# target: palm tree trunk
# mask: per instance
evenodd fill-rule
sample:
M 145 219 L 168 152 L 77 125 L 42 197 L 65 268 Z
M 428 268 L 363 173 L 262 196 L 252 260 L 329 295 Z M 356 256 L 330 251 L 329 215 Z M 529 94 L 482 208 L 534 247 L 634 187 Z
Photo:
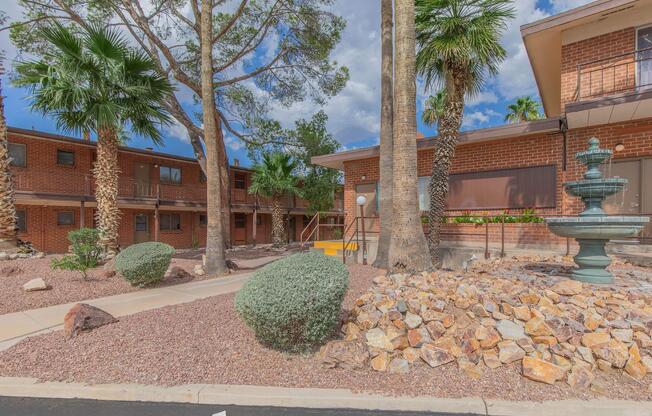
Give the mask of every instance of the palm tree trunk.
M 394 128 L 393 151 L 393 222 L 389 258 L 389 268 L 393 271 L 419 271 L 428 269 L 432 266 L 425 237 L 419 216 L 417 186 L 416 106 L 415 41 L 415 0 L 395 0 L 396 42 L 395 83 L 394 96 L 395 96 L 393 124 Z
M 274 196 L 272 199 L 272 241 L 273 247 L 278 248 L 282 248 L 285 244 L 285 228 L 283 218 L 284 213 L 282 207 L 281 196 Z
M 16 214 L 12 173 L 10 165 L 11 163 L 8 150 L 7 133 L 7 127 L 4 115 L 4 99 L 2 95 L 2 87 L 0 78 L 0 249 L 5 250 L 9 248 L 15 248 L 17 244 L 17 233 Z M 0 76 L 4 73 L 1 63 L 0 65 Z
M 207 170 L 206 174 L 207 180 L 207 238 L 205 272 L 209 274 L 218 274 L 226 272 L 225 251 L 225 245 L 223 231 L 223 204 L 221 171 L 220 166 L 221 161 L 219 144 L 222 139 L 222 132 L 218 121 L 215 104 L 213 77 L 212 41 L 213 33 L 212 16 L 213 0 L 201 0 L 200 34 L 201 62 L 201 91 Z
M 393 52 L 393 19 L 392 0 L 382 0 L 381 9 L 382 51 L 381 76 L 381 122 L 380 145 L 380 190 L 379 195 L 380 217 L 380 231 L 377 254 L 373 266 L 386 269 L 388 265 L 388 261 L 392 227 L 392 217 L 393 159 Z
M 110 129 L 98 131 L 97 158 L 93 170 L 96 185 L 95 196 L 97 204 L 96 216 L 99 230 L 101 243 L 106 253 L 115 254 L 118 248 L 118 233 L 120 221 L 120 212 L 118 206 L 119 176 L 120 172 L 118 162 L 118 139 L 115 131 Z
M 447 100 L 443 115 L 439 121 L 439 139 L 436 145 L 433 161 L 431 179 L 429 187 L 430 199 L 428 244 L 433 263 L 437 267 L 441 267 L 440 244 L 441 229 L 446 208 L 446 203 L 449 190 L 449 173 L 458 140 L 459 131 L 462 121 L 464 109 L 464 81 L 459 79 L 447 79 Z

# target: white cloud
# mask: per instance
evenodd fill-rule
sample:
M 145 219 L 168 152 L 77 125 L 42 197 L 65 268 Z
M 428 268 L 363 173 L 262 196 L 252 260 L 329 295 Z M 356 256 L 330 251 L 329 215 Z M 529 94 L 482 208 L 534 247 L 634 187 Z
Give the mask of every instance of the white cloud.
M 169 126 L 165 127 L 164 129 L 167 135 L 172 138 L 179 140 L 185 143 L 190 143 L 190 140 L 187 129 L 178 121 L 175 119 L 173 119 L 173 123 Z
M 588 3 L 593 0 L 550 0 L 551 5 L 553 9 L 553 12 L 557 13 L 581 6 Z
M 465 113 L 463 118 L 462 127 L 466 129 L 475 128 L 481 127 L 489 122 L 493 118 L 501 116 L 499 113 L 491 109 L 487 109 L 483 111 L 477 111 Z
M 226 135 L 224 139 L 224 140 L 226 147 L 234 151 L 237 151 L 243 148 L 244 148 L 244 144 L 241 140 L 237 139 L 230 135 Z

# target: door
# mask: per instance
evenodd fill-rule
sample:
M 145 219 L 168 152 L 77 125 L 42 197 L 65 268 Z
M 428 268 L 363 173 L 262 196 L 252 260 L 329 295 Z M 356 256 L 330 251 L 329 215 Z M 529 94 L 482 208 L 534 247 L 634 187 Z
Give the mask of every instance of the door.
M 366 201 L 363 207 L 365 222 L 365 230 L 369 232 L 379 232 L 379 221 L 377 217 L 378 213 L 377 187 L 376 183 L 370 183 L 366 184 L 362 184 L 356 185 L 356 209 L 355 216 L 361 216 L 360 208 L 357 204 L 357 198 L 360 196 L 365 196 Z
M 650 217 L 652 221 L 652 158 L 642 160 L 642 167 L 641 176 L 642 180 L 641 187 L 641 213 Z M 641 242 L 648 244 L 652 244 L 652 222 L 649 222 L 644 229 L 641 236 Z
M 296 216 L 290 216 L 288 223 L 288 241 L 291 243 L 296 241 Z
M 140 197 L 149 197 L 153 196 L 150 190 L 151 186 L 150 165 L 145 163 L 136 163 L 135 166 L 134 176 L 135 182 L 135 196 Z
M 134 224 L 134 243 L 136 244 L 144 242 L 150 241 L 149 215 L 140 213 L 135 215 Z
M 246 222 L 247 216 L 243 213 L 234 213 L 233 227 L 233 231 L 232 236 L 234 246 L 235 245 L 246 245 Z
M 647 27 L 639 28 L 637 31 L 636 47 L 638 52 L 636 57 L 637 63 L 636 67 L 637 73 L 637 87 L 652 87 L 652 26 Z

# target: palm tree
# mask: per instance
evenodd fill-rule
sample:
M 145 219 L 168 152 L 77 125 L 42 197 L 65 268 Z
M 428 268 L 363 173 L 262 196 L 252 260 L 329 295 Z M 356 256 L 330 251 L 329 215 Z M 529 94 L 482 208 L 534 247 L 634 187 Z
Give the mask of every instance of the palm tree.
M 380 221 L 380 231 L 376 258 L 372 264 L 376 267 L 386 269 L 388 265 L 388 261 L 392 229 L 393 215 L 392 216 L 393 206 L 392 192 L 393 184 L 393 61 L 393 19 L 392 0 L 381 0 L 381 25 L 382 39 L 381 46 L 382 50 L 381 69 L 381 121 L 380 144 L 380 186 L 379 195 Z
M 505 117 L 505 122 L 516 123 L 535 120 L 542 118 L 539 112 L 540 104 L 529 96 L 517 98 L 515 103 L 508 105 L 509 112 Z
M 119 175 L 118 158 L 119 132 L 129 126 L 134 133 L 150 138 L 156 145 L 162 142 L 157 126 L 172 122 L 162 104 L 173 90 L 168 78 L 157 71 L 155 63 L 144 53 L 130 48 L 119 32 L 97 26 L 89 27 L 78 35 L 59 24 L 40 30 L 40 35 L 48 44 L 50 48 L 40 60 L 20 63 L 16 68 L 18 75 L 15 84 L 30 88 L 31 109 L 55 117 L 59 129 L 80 134 L 90 130 L 97 133 L 97 158 L 93 170 L 96 185 L 97 219 L 103 246 L 107 253 L 116 253 L 118 246 L 118 231 L 120 220 L 120 212 L 117 204 Z
M 425 125 L 432 126 L 437 124 L 444 113 L 445 109 L 445 90 L 441 90 L 433 96 L 432 95 L 426 100 L 425 105 L 424 111 L 422 115 L 422 120 Z
M 444 88 L 446 93 L 445 110 L 439 121 L 439 139 L 434 154 L 429 192 L 431 202 L 429 214 L 429 249 L 435 263 L 439 265 L 439 249 L 441 225 L 446 205 L 449 171 L 457 143 L 464 110 L 465 96 L 472 96 L 481 90 L 486 76 L 495 74 L 506 53 L 499 40 L 506 29 L 507 20 L 514 16 L 511 0 L 416 0 L 416 21 L 417 43 L 419 48 L 416 61 L 418 73 L 423 77 L 428 88 Z
M 263 154 L 262 162 L 254 166 L 254 172 L 252 176 L 252 182 L 248 190 L 249 194 L 258 194 L 272 199 L 272 242 L 274 247 L 279 248 L 284 245 L 285 228 L 283 219 L 282 200 L 289 195 L 302 195 L 298 183 L 298 179 L 293 173 L 297 165 L 290 155 L 278 152 Z
M 426 270 L 432 266 L 428 251 L 427 242 L 423 232 L 418 207 L 417 183 L 416 106 L 415 41 L 415 0 L 395 0 L 395 33 L 396 37 L 395 94 L 393 125 L 394 129 L 393 146 L 393 222 L 389 258 L 389 269 L 393 271 L 413 271 Z
M 10 168 L 11 160 L 8 149 L 7 132 L 7 126 L 4 114 L 4 103 L 2 93 L 1 77 L 4 73 L 4 69 L 1 61 L 2 57 L 0 55 L 0 249 L 4 250 L 17 247 L 17 231 L 16 214 L 12 173 Z

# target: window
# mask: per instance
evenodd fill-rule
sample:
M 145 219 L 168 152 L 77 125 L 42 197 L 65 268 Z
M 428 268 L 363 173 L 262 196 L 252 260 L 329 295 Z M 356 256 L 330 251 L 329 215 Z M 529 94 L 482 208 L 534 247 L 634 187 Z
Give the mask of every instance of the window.
M 235 189 L 246 189 L 246 178 L 245 174 L 236 172 L 234 176 L 234 185 Z
M 137 214 L 135 217 L 135 231 L 146 232 L 148 231 L 148 219 L 147 215 L 143 214 Z
M 160 214 L 160 230 L 165 231 L 181 230 L 180 221 L 180 214 Z
M 235 213 L 234 216 L 234 224 L 235 228 L 241 229 L 246 228 L 246 215 L 242 213 Z
M 26 232 L 27 228 L 26 227 L 26 211 L 24 210 L 20 210 L 16 211 L 16 220 L 17 228 L 19 232 Z
M 12 160 L 11 165 L 13 166 L 26 167 L 26 145 L 18 143 L 8 143 L 8 149 L 9 155 Z
M 162 183 L 177 184 L 181 184 L 181 169 L 179 168 L 170 167 L 164 166 L 160 166 L 160 182 Z
M 257 215 L 256 218 L 256 225 L 261 225 L 263 224 L 262 217 L 261 215 Z
M 199 182 L 202 183 L 206 183 L 207 179 L 207 178 L 204 172 L 200 169 L 199 174 Z
M 523 168 L 504 169 L 480 172 L 453 174 L 449 176 L 449 194 L 447 200 L 447 209 L 459 210 L 470 209 L 502 209 L 539 208 L 556 207 L 555 195 L 556 189 L 556 169 L 554 165 Z M 428 189 L 430 177 L 420 177 L 418 181 L 418 188 L 419 210 L 424 211 L 429 209 L 430 201 Z
M 304 228 L 308 226 L 310 223 L 312 219 L 311 217 L 305 216 L 303 218 L 303 224 Z
M 74 152 L 70 151 L 61 150 L 57 150 L 57 164 L 59 165 L 70 166 L 74 166 L 75 164 L 75 156 Z
M 205 214 L 199 214 L 199 225 L 202 226 L 207 226 L 207 215 Z
M 57 212 L 57 225 L 74 225 L 74 213 L 71 211 L 61 211 Z

